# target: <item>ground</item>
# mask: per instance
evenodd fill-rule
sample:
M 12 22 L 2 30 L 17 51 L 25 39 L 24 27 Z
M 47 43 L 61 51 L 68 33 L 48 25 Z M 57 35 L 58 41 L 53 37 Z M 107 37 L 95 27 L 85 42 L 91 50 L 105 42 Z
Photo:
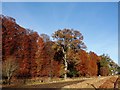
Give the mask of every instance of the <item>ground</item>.
M 46 82 L 40 83 L 36 83 L 24 85 L 18 86 L 12 86 L 10 87 L 27 88 L 62 88 L 60 89 L 69 88 L 82 88 L 80 89 L 88 88 L 92 88 L 93 90 L 97 90 L 97 88 L 114 88 L 118 87 L 116 88 L 120 87 L 118 86 L 118 82 L 120 82 L 120 77 L 118 80 L 118 76 L 109 76 L 103 77 L 104 76 L 100 77 L 96 77 L 84 78 L 71 79 L 67 79 L 65 82 L 64 80 L 60 81 L 48 82 L 44 83 Z M 5 85 L 4 87 L 6 87 Z
M 95 77 L 80 83 L 69 85 L 62 87 L 65 88 L 95 88 L 93 89 L 100 88 L 114 88 L 114 83 L 115 83 L 117 78 L 119 77 L 115 76 L 108 76 L 106 77 Z

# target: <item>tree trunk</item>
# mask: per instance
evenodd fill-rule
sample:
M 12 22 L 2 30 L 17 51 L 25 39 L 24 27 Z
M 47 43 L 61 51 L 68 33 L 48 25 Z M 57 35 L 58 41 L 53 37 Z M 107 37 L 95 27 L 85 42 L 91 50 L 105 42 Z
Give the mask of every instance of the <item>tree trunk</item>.
M 8 70 L 7 75 L 7 82 L 10 86 L 10 81 L 11 77 L 10 74 L 10 70 Z
M 64 71 L 65 69 L 64 79 L 68 78 L 67 77 L 67 70 L 68 64 L 67 66 L 67 61 L 65 59 L 65 66 Z
M 10 86 L 11 82 L 11 77 L 8 77 L 8 83 Z
M 66 53 L 64 53 L 64 59 L 65 69 L 64 67 L 65 72 L 64 75 L 64 79 L 68 78 L 67 77 L 67 73 L 68 65 L 66 55 Z
M 52 66 L 53 65 L 52 61 L 53 62 L 51 57 L 50 64 L 50 78 L 52 81 L 53 75 L 53 74 L 52 68 L 53 70 Z

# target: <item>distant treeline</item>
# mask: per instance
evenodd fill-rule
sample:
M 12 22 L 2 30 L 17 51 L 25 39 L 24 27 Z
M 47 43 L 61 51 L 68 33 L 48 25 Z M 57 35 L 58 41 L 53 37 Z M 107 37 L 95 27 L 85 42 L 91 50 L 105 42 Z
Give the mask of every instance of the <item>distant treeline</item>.
M 58 30 L 53 33 L 52 38 L 55 40 L 50 40 L 49 36 L 45 34 L 40 34 L 40 35 L 36 32 L 32 30 L 28 29 L 26 29 L 22 27 L 16 23 L 15 19 L 12 18 L 7 16 L 1 15 L 0 20 L 2 20 L 2 64 L 3 70 L 2 75 L 4 80 L 6 78 L 9 82 L 13 76 L 17 78 L 24 78 L 45 77 L 52 77 L 50 78 L 57 77 L 65 77 L 63 78 L 70 77 L 74 77 L 87 76 L 85 77 L 101 75 L 104 76 L 115 74 L 117 74 L 118 65 L 115 63 L 113 61 L 109 56 L 104 54 L 100 56 L 98 56 L 95 52 L 89 51 L 91 52 L 86 52 L 86 48 L 87 48 L 83 41 L 83 37 L 81 33 L 77 30 L 69 29 Z M 94 48 L 94 43 L 93 46 Z

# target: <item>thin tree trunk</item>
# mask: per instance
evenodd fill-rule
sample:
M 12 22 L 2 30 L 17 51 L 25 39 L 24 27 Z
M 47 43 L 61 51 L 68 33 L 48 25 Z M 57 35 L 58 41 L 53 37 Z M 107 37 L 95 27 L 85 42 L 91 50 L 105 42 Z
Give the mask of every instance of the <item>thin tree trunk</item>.
M 8 77 L 8 83 L 10 86 L 11 82 L 11 77 Z
M 65 69 L 64 78 L 65 80 L 67 77 L 67 72 L 68 66 L 66 53 L 63 48 L 64 58 L 64 62 L 65 66 L 64 71 Z
M 51 81 L 53 77 L 53 73 L 52 69 L 54 69 L 52 67 L 53 63 L 52 62 L 52 58 L 50 61 L 50 77 Z
M 7 82 L 10 86 L 10 70 L 9 70 L 8 69 L 7 76 Z M 10 69 L 10 66 L 9 68 Z
M 65 55 L 65 59 L 64 60 L 65 66 L 64 71 L 65 69 L 64 79 L 68 78 L 67 77 L 67 70 L 68 66 L 66 58 L 66 53 Z

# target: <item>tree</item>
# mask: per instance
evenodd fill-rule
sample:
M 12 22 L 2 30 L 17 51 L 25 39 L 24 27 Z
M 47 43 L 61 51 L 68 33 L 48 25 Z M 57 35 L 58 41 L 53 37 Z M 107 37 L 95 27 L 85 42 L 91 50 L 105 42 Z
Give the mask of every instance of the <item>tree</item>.
M 38 33 L 30 30 L 29 37 L 29 42 L 28 43 L 29 47 L 28 45 L 28 50 L 27 50 L 29 54 L 28 57 L 27 56 L 30 66 L 30 70 L 31 68 L 30 73 L 33 78 L 34 77 L 36 76 L 37 70 L 36 71 L 37 64 L 35 60 L 38 47 L 36 46 L 38 46 L 37 43 L 39 35 L 37 34 Z
M 2 32 L 2 57 L 3 61 L 8 57 L 6 56 L 13 55 L 15 52 L 15 46 L 17 34 L 17 28 L 14 27 L 18 27 L 17 26 L 15 22 L 15 19 L 14 19 L 10 17 L 6 17 L 2 15 L 1 17 L 0 15 L 0 17 L 2 21 L 2 30 L 1 28 Z
M 21 44 L 19 44 L 19 48 L 20 46 L 21 48 L 20 47 L 17 53 L 17 55 L 19 58 L 20 67 L 18 76 L 24 78 L 28 77 L 26 78 L 35 77 L 37 72 L 36 70 L 37 64 L 35 60 L 37 52 L 38 46 L 37 48 L 38 34 L 37 33 L 30 30 L 26 30 L 26 32 L 24 36 L 22 37 L 25 39 L 23 39 Z
M 10 17 L 5 16 L 1 15 L 3 16 L 0 16 L 0 19 L 2 19 L 2 60 L 5 61 L 7 60 L 9 56 L 13 56 L 18 60 L 19 64 L 20 68 L 19 66 L 19 71 L 18 76 L 24 77 L 24 76 L 26 77 L 31 76 L 35 76 L 36 70 L 36 65 L 37 65 L 35 61 L 36 53 L 38 48 L 38 44 L 37 43 L 39 35 L 38 36 L 37 32 L 35 32 L 32 30 L 26 29 L 20 26 L 16 23 L 15 19 L 14 19 Z
M 100 56 L 101 57 L 101 60 L 99 62 L 100 64 L 99 66 L 100 66 L 100 69 L 102 67 L 106 68 L 106 72 L 108 72 L 109 75 L 114 75 L 118 73 L 118 68 L 119 66 L 107 55 L 104 54 Z M 103 71 L 105 71 L 104 69 Z M 103 68 L 102 68 L 103 69 Z M 107 70 L 108 70 L 108 71 Z M 104 73 L 105 73 L 105 72 Z M 104 74 L 105 75 L 105 74 Z M 106 75 L 107 75 L 107 74 Z
M 3 76 L 7 78 L 7 82 L 10 86 L 11 79 L 13 75 L 14 75 L 17 70 L 19 65 L 18 64 L 18 63 L 14 57 L 12 56 L 11 56 L 7 59 L 9 60 L 4 61 L 2 67 L 2 72 Z
M 47 59 L 49 58 L 46 56 L 45 45 L 45 43 L 42 37 L 39 37 L 37 44 L 38 42 L 37 58 L 36 56 L 37 66 L 37 76 L 42 76 L 40 77 L 47 75 L 48 69 L 47 70 L 49 63 Z
M 118 66 L 118 73 L 120 76 L 120 66 Z
M 88 71 L 90 64 L 89 66 L 89 61 L 88 57 L 89 59 L 88 55 L 89 56 L 87 52 L 84 50 L 80 50 L 78 53 L 79 58 L 79 62 L 76 66 L 76 70 L 79 72 L 79 76 L 88 76 L 89 74 L 89 69 Z
M 99 68 L 98 66 L 99 71 L 98 69 L 99 72 L 98 73 L 103 76 L 105 76 L 109 75 L 110 71 L 109 64 L 110 58 L 108 57 L 109 56 L 104 54 L 100 56 L 101 58 L 98 63 Z
M 65 70 L 64 79 L 68 78 L 67 77 L 68 65 L 68 61 L 69 61 L 67 57 L 68 50 L 71 49 L 76 50 L 81 49 L 85 49 L 86 47 L 84 43 L 83 42 L 83 37 L 81 33 L 79 31 L 71 29 L 62 29 L 64 30 L 59 30 L 55 32 L 52 36 L 55 41 L 54 47 L 57 51 L 61 50 L 64 56 L 63 55 L 64 67 L 65 65 L 64 70 Z
M 59 70 L 60 66 L 57 60 L 56 62 L 54 58 L 55 52 L 55 51 L 52 47 L 52 46 L 54 43 L 54 42 L 50 40 L 49 36 L 45 34 L 41 34 L 38 41 L 38 45 L 37 60 L 37 65 L 38 63 L 37 70 L 37 75 L 42 77 L 43 76 L 48 76 L 52 78 L 54 76 L 59 76 Z
M 108 76 L 109 74 L 109 68 L 107 67 L 100 67 L 100 74 L 103 76 Z
M 89 61 L 88 65 L 89 63 L 88 67 L 89 66 L 88 68 L 90 69 L 88 69 L 90 72 L 91 77 L 92 76 L 96 76 L 98 73 L 98 68 L 97 63 L 99 59 L 99 58 L 94 52 L 90 51 L 89 54 L 89 59 L 88 57 Z

